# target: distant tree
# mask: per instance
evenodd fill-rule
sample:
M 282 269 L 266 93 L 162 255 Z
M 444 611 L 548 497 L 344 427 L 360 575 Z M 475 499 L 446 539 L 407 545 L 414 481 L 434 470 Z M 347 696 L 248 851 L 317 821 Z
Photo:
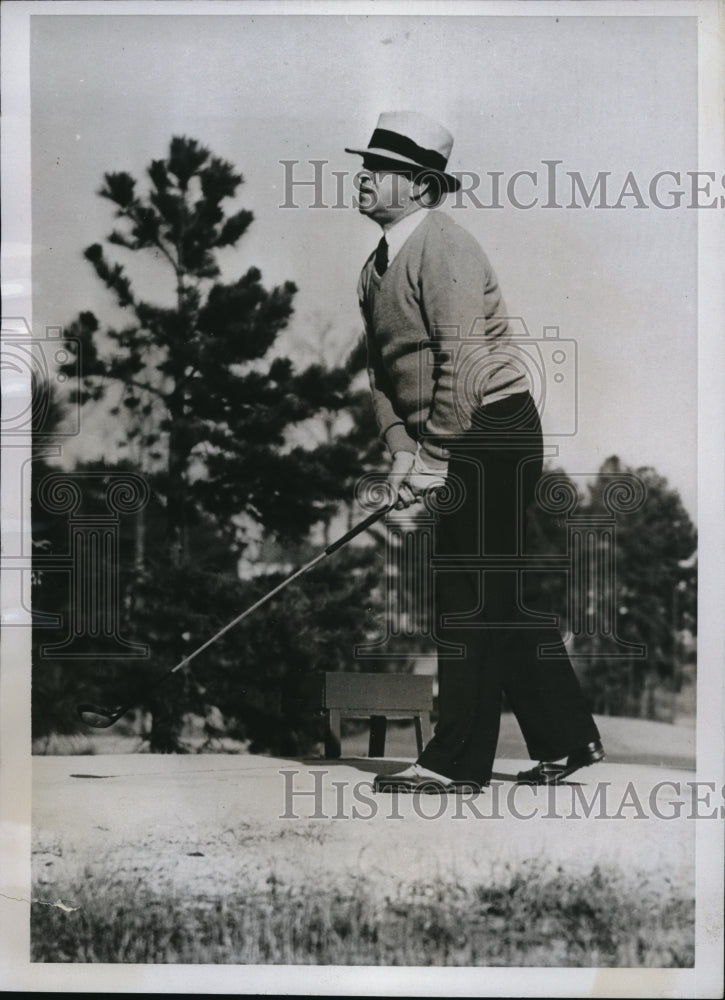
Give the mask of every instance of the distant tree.
M 616 614 L 617 638 L 646 646 L 646 657 L 608 658 L 605 643 L 592 650 L 584 637 L 577 644 L 576 650 L 602 654 L 587 663 L 586 685 L 597 711 L 654 718 L 661 714 L 657 707 L 658 693 L 674 693 L 680 681 L 678 666 L 678 637 L 684 629 L 696 634 L 696 568 L 691 560 L 697 544 L 697 533 L 677 491 L 670 487 L 667 480 L 650 467 L 630 469 L 614 455 L 605 461 L 590 488 L 585 508 L 589 513 L 607 513 L 603 494 L 612 477 L 622 473 L 635 473 L 644 485 L 644 502 L 632 512 L 616 516 L 616 593 L 611 596 Z
M 68 534 L 65 519 L 49 510 L 38 499 L 38 485 L 59 467 L 51 461 L 52 449 L 48 449 L 45 443 L 56 433 L 64 420 L 65 408 L 48 383 L 40 384 L 34 381 L 31 398 L 34 412 L 31 481 L 31 544 L 33 563 L 31 579 L 32 627 L 32 670 L 31 729 L 33 737 L 48 736 L 52 733 L 69 734 L 77 729 L 75 706 L 78 700 L 68 682 L 67 664 L 41 657 L 42 646 L 59 637 L 63 611 L 67 608 L 68 600 L 67 574 L 52 571 L 53 560 L 67 554 Z M 39 432 L 43 433 L 43 444 L 39 443 Z

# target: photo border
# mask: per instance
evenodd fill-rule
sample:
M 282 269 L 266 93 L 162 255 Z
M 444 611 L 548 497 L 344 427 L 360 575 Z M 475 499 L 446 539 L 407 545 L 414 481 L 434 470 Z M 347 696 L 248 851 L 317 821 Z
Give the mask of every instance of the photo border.
M 2 885 L 0 900 L 0 964 L 3 989 L 147 992 L 360 994 L 363 982 L 365 995 L 478 996 L 715 996 L 722 987 L 723 927 L 723 824 L 698 824 L 696 847 L 696 956 L 694 969 L 416 968 L 293 966 L 248 966 L 42 965 L 29 963 L 30 834 L 31 828 L 30 682 L 29 573 L 2 572 L 0 596 L 6 623 L 28 627 L 3 627 L 0 639 L 0 782 Z M 26 316 L 32 327 L 29 54 L 29 15 L 98 15 L 239 14 L 272 17 L 281 14 L 438 15 L 640 17 L 698 16 L 699 23 L 699 162 L 701 169 L 723 171 L 723 95 L 722 4 L 711 2 L 547 2 L 335 2 L 182 2 L 29 2 L 6 0 L 2 8 L 2 185 L 4 315 Z M 725 351 L 722 330 L 725 302 L 722 279 L 723 243 L 722 211 L 701 212 L 698 242 L 699 450 L 699 591 L 697 779 L 724 784 L 723 749 L 725 627 L 723 612 L 723 529 L 725 449 L 723 441 Z M 21 508 L 19 465 L 30 457 L 29 441 L 20 440 L 2 448 L 2 543 L 5 558 L 20 550 L 23 525 L 29 525 L 29 510 Z M 4 376 L 3 393 L 18 389 Z

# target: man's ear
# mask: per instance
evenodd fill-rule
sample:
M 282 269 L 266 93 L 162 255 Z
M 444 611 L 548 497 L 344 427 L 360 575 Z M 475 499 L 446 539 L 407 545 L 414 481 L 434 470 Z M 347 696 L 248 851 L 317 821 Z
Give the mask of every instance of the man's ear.
M 426 208 L 436 207 L 440 203 L 444 194 L 444 190 L 440 178 L 436 175 L 429 172 L 420 175 L 415 179 L 413 189 L 413 199 Z

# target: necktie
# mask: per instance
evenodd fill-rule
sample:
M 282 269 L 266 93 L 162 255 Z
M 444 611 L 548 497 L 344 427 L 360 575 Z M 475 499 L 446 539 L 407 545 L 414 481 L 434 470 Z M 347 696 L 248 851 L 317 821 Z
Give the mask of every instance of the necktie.
M 386 272 L 388 265 L 388 247 L 385 235 L 383 235 L 379 242 L 376 250 L 374 263 L 376 271 L 380 277 Z

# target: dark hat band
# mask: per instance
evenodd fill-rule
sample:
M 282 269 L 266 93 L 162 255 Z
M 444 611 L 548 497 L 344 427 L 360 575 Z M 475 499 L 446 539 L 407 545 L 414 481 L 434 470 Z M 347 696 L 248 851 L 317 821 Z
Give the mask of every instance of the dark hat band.
M 444 172 L 447 164 L 447 159 L 439 152 L 421 147 L 411 139 L 398 133 L 384 129 L 375 129 L 368 146 L 372 149 L 384 149 L 406 157 L 421 166 L 440 172 Z

